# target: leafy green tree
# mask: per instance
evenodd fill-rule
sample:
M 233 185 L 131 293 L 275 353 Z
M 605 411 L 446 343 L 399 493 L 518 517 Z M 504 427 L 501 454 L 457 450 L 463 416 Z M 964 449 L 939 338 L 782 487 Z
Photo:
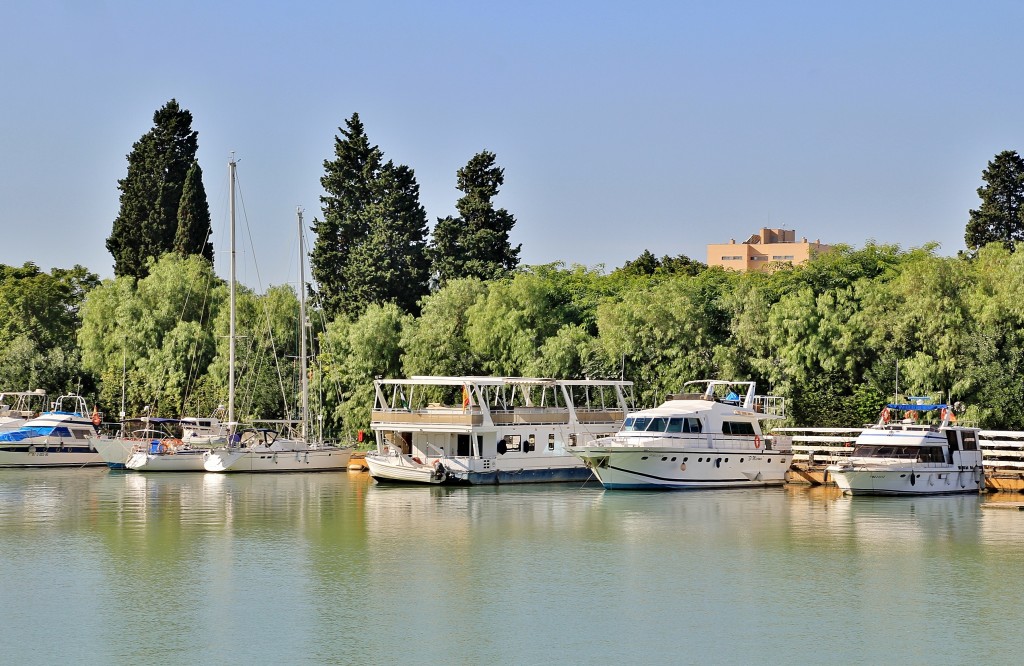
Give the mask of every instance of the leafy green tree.
M 76 332 L 81 324 L 80 310 L 88 292 L 99 284 L 99 277 L 78 265 L 70 269 L 55 268 L 49 273 L 42 272 L 35 264 L 27 263 L 20 267 L 0 265 L 0 385 L 24 390 L 40 388 L 52 393 L 72 391 L 90 393 L 94 390 L 94 378 L 82 369 L 79 351 L 75 343 Z
M 509 376 L 525 375 L 538 356 L 538 351 L 547 339 L 556 334 L 566 315 L 563 296 L 556 284 L 535 273 L 520 273 L 510 280 L 492 282 L 485 297 L 479 298 L 467 312 L 467 335 L 473 355 L 482 360 L 483 369 L 490 374 Z
M 384 164 L 381 149 L 370 144 L 358 114 L 354 113 L 335 139 L 335 159 L 324 161 L 325 175 L 320 179 L 326 193 L 321 199 L 323 219 L 314 221 L 313 228 L 317 236 L 311 255 L 312 273 L 319 285 L 323 306 L 330 319 L 342 314 L 351 317 L 357 316 L 370 303 L 396 302 L 405 311 L 418 312 L 418 301 L 428 292 L 429 264 L 426 254 L 427 221 L 425 211 L 419 202 L 419 188 L 412 169 L 389 161 Z
M 335 404 L 335 409 L 328 416 L 330 431 L 343 433 L 350 439 L 359 430 L 368 430 L 374 397 L 373 379 L 378 376 L 395 377 L 400 376 L 401 366 L 403 329 L 408 325 L 411 316 L 401 311 L 394 303 L 371 304 L 354 323 L 340 318 L 329 324 L 321 342 L 322 352 L 314 383 L 327 394 L 327 404 Z
M 678 390 L 682 383 L 687 380 L 718 376 L 715 360 L 715 349 L 727 339 L 728 312 L 723 307 L 722 295 L 729 289 L 729 279 L 724 271 L 706 271 L 695 277 L 676 276 L 648 287 L 640 282 L 636 289 L 623 294 L 621 300 L 604 302 L 598 308 L 599 340 L 608 365 L 623 368 L 625 377 L 637 383 L 637 396 L 641 404 L 658 404 L 667 393 Z
M 1024 160 L 1014 151 L 1004 151 L 997 154 L 982 173 L 985 184 L 976 190 L 982 202 L 978 210 L 971 210 L 965 233 L 965 242 L 968 248 L 976 249 L 990 242 L 1000 242 L 1012 252 L 1018 243 L 1024 240 L 1024 177 Z
M 471 349 L 467 334 L 468 310 L 480 299 L 486 297 L 488 285 L 474 277 L 450 281 L 445 287 L 424 298 L 420 316 L 409 321 L 403 332 L 401 345 L 405 350 L 402 372 L 406 375 L 431 375 L 454 376 L 482 374 L 481 361 Z
M 707 268 L 705 264 L 682 255 L 676 257 L 664 256 L 660 259 L 656 258 L 649 250 L 645 250 L 636 260 L 626 262 L 618 271 L 628 275 L 643 275 L 647 276 L 662 275 L 673 275 L 678 274 L 694 276 Z
M 140 280 L 125 276 L 105 281 L 89 293 L 82 309 L 82 325 L 77 337 L 85 368 L 100 377 L 100 400 L 108 413 L 118 413 L 123 389 L 126 399 L 126 412 L 136 413 L 144 406 L 151 406 L 151 413 L 180 417 L 195 401 L 190 398 L 214 357 L 218 342 L 212 322 L 219 311 L 226 310 L 227 288 L 213 273 L 211 264 L 195 255 L 185 258 L 171 252 L 152 264 L 150 275 Z M 213 406 L 203 405 L 203 412 L 212 411 Z
M 178 224 L 174 242 L 174 251 L 183 256 L 191 254 L 200 255 L 212 263 L 214 259 L 213 248 L 211 241 L 212 229 L 208 203 L 202 180 L 202 171 L 197 161 L 193 163 L 186 175 L 177 214 Z
M 465 277 L 474 277 L 485 280 L 505 277 L 518 266 L 521 245 L 511 246 L 509 236 L 516 219 L 504 209 L 495 209 L 493 200 L 504 183 L 504 169 L 496 166 L 496 154 L 482 150 L 457 172 L 457 189 L 465 194 L 455 204 L 460 216 L 440 218 L 434 228 L 430 250 L 433 273 L 440 287 L 450 280 Z
M 128 173 L 118 184 L 120 194 L 120 209 L 106 244 L 115 261 L 115 276 L 144 277 L 148 272 L 147 261 L 173 250 L 178 226 L 178 212 L 188 171 L 195 161 L 198 132 L 191 129 L 192 115 L 172 99 L 154 114 L 154 127 L 136 142 L 128 156 Z

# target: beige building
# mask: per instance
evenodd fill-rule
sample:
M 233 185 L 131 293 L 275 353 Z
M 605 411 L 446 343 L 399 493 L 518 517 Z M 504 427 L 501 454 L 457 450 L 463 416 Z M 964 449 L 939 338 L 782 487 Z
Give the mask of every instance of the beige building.
M 740 271 L 769 270 L 775 262 L 784 262 L 795 265 L 805 262 L 817 254 L 831 248 L 817 240 L 809 242 L 806 237 L 797 242 L 794 230 L 762 228 L 758 234 L 751 235 L 745 242 L 737 243 L 733 238 L 728 244 L 713 244 L 707 246 L 707 266 L 720 266 Z

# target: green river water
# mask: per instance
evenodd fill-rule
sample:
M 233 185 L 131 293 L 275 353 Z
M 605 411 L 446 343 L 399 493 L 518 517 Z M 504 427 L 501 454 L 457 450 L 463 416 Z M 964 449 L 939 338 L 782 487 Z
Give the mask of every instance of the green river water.
M 604 491 L 595 483 L 461 488 L 376 486 L 365 473 L 256 475 L 146 474 L 92 469 L 0 470 L 0 664 L 611 664 L 768 663 L 959 664 L 1013 660 L 1021 639 L 1018 610 L 1024 595 L 1024 512 L 980 509 L 987 502 L 1024 497 L 843 498 L 830 489 L 787 488 L 669 493 Z

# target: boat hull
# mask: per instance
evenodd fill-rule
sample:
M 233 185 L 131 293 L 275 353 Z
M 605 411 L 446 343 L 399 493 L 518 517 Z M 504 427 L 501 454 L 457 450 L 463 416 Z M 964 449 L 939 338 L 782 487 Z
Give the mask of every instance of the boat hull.
M 606 489 L 659 490 L 685 490 L 754 487 L 782 485 L 792 460 L 792 452 L 776 451 L 753 453 L 749 450 L 699 449 L 653 449 L 631 448 L 627 452 L 613 447 L 588 448 L 584 447 L 575 452 L 591 469 Z
M 566 456 L 558 457 L 567 464 L 550 465 L 524 460 L 520 466 L 513 461 L 505 467 L 497 468 L 493 461 L 487 461 L 486 470 L 474 470 L 472 466 L 483 461 L 471 458 L 444 458 L 441 474 L 435 465 L 412 462 L 407 455 L 399 456 L 380 454 L 370 454 L 365 458 L 372 477 L 379 483 L 393 483 L 442 485 L 486 485 L 540 483 L 585 482 L 593 477 L 592 471 L 573 458 Z
M 191 450 L 187 451 L 180 451 L 174 454 L 155 454 L 143 452 L 132 453 L 125 462 L 124 467 L 129 470 L 143 472 L 202 472 L 206 471 L 204 466 L 206 450 Z
M 365 461 L 372 478 L 380 483 L 428 484 L 433 485 L 441 484 L 447 475 L 433 466 L 411 463 L 395 456 L 366 455 Z
M 102 461 L 111 469 L 125 469 L 125 463 L 137 446 L 144 446 L 148 445 L 148 440 L 133 440 L 114 437 L 105 437 L 101 438 L 90 438 L 89 443 L 98 453 Z
M 205 471 L 226 473 L 231 472 L 301 472 L 346 470 L 353 450 L 340 448 L 326 447 L 307 450 L 283 450 L 279 451 L 268 449 L 216 449 L 206 454 L 203 467 Z
M 916 469 L 908 468 L 886 469 L 875 469 L 848 466 L 844 467 L 830 467 L 828 471 L 839 489 L 846 495 L 910 495 L 914 496 L 965 493 L 977 493 L 985 488 L 984 475 L 980 467 L 959 469 L 953 467 Z
M 34 468 L 53 467 L 66 467 L 99 466 L 105 463 L 98 453 L 90 448 L 83 447 L 69 448 L 63 448 L 39 446 L 33 446 L 26 449 L 13 449 L 0 450 L 0 467 L 30 467 Z

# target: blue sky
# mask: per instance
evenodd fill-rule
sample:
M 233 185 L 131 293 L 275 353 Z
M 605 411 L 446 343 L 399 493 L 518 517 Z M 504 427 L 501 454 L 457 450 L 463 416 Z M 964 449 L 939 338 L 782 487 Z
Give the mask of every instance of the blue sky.
M 1000 150 L 1021 150 L 1023 4 L 1014 2 L 515 2 L 194 2 L 12 1 L 0 6 L 0 61 L 3 65 L 0 183 L 0 263 L 66 267 L 81 263 L 104 277 L 112 276 L 112 260 L 104 245 L 118 210 L 117 180 L 125 176 L 131 145 L 152 126 L 152 113 L 173 97 L 192 112 L 213 220 L 218 271 L 226 274 L 227 160 L 233 150 L 237 156 L 244 214 L 241 279 L 252 287 L 296 281 L 294 210 L 302 205 L 308 223 L 320 215 L 321 176 L 339 127 L 355 111 L 387 158 L 414 168 L 429 220 L 455 213 L 455 172 L 480 150 L 494 151 L 507 181 L 496 202 L 518 219 L 512 235 L 528 265 L 555 261 L 616 268 L 648 248 L 658 256 L 683 254 L 704 261 L 706 244 L 744 238 L 764 226 L 796 229 L 797 235 L 860 247 L 870 239 L 913 247 L 935 240 L 947 256 L 963 249 L 963 230 L 987 162 Z

